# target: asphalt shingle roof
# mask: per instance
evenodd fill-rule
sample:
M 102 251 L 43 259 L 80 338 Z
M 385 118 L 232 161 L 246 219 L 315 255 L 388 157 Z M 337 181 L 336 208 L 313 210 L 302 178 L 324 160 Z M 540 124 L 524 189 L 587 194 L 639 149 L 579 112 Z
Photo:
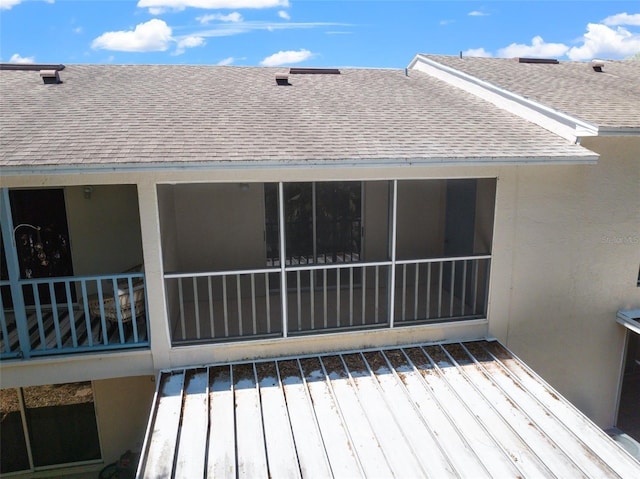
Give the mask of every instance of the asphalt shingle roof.
M 560 62 L 556 64 L 532 63 L 519 63 L 517 59 L 459 57 L 435 55 L 420 55 L 422 56 L 543 104 L 557 110 L 600 127 L 619 128 L 640 128 L 640 61 L 629 60 L 621 61 L 605 60 L 602 73 L 594 71 L 590 62 Z
M 62 84 L 44 85 L 37 71 L 0 71 L 0 167 L 59 165 L 109 166 L 131 164 L 180 164 L 224 162 L 412 161 L 479 161 L 594 157 L 592 153 L 465 92 L 416 71 L 377 69 L 342 69 L 340 75 L 289 75 L 290 86 L 276 86 L 275 75 L 289 72 L 281 68 L 162 65 L 70 65 L 60 72 Z

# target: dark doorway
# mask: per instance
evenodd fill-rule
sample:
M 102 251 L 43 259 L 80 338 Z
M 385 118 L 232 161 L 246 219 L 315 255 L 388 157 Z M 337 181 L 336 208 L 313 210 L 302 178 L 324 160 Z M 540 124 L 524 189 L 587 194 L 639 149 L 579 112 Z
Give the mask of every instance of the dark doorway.
M 444 253 L 446 257 L 459 256 L 468 256 L 473 254 L 474 250 L 474 236 L 476 216 L 476 203 L 477 181 L 474 179 L 462 179 L 458 180 L 448 180 L 446 190 L 446 204 L 445 237 Z
M 622 431 L 640 443 L 640 335 L 632 332 L 628 332 L 628 340 L 620 399 L 617 426 Z
M 64 193 L 63 189 L 34 189 L 32 190 L 11 190 L 9 193 L 18 261 L 20 270 L 20 279 L 73 276 Z M 48 287 L 42 287 L 38 289 L 40 305 L 52 303 Z M 57 284 L 55 290 L 56 301 L 66 301 L 66 294 L 64 284 Z M 33 288 L 24 288 L 24 298 L 27 305 L 35 304 Z
M 457 180 L 448 180 L 446 188 L 446 205 L 445 228 L 444 253 L 446 257 L 470 256 L 474 254 L 474 249 L 476 222 L 476 211 L 477 179 L 459 179 Z M 452 294 L 461 298 L 463 287 L 466 289 L 466 298 L 472 298 L 472 274 L 468 274 L 466 278 L 466 284 L 463 286 L 463 264 L 458 262 L 446 265 L 443 276 L 445 289 L 451 289 L 451 275 L 455 275 Z

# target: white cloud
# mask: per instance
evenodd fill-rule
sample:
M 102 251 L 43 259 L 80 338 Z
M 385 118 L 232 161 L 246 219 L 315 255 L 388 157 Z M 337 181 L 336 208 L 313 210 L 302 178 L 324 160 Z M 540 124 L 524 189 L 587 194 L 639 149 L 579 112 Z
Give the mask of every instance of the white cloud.
M 180 55 L 184 53 L 187 48 L 191 48 L 203 46 L 207 43 L 204 38 L 199 36 L 188 36 L 178 40 L 176 50 L 173 55 Z
M 468 57 L 492 57 L 493 55 L 489 52 L 487 51 L 483 48 L 477 48 L 473 49 L 469 49 L 462 52 L 462 55 Z
M 582 38 L 583 44 L 577 47 L 573 47 L 567 52 L 567 56 L 572 60 L 587 60 L 598 57 L 624 57 L 633 55 L 640 51 L 640 33 L 633 33 L 622 27 L 614 29 L 602 24 L 588 24 L 587 31 Z
M 233 64 L 236 60 L 234 57 L 228 57 L 226 58 L 225 58 L 216 63 L 216 65 L 221 66 L 225 66 Z
M 537 36 L 532 39 L 531 45 L 518 44 L 513 43 L 506 47 L 498 50 L 498 56 L 510 58 L 513 57 L 551 57 L 553 58 L 560 57 L 566 54 L 570 47 L 561 43 L 546 43 L 541 36 Z
M 164 51 L 168 49 L 172 38 L 172 29 L 163 20 L 157 19 L 152 19 L 147 22 L 139 24 L 131 31 L 119 31 L 107 32 L 94 39 L 92 43 L 92 48 L 97 49 L 132 52 Z
M 9 63 L 28 64 L 35 63 L 35 57 L 22 57 L 20 54 L 16 53 L 11 56 Z
M 468 16 L 487 16 L 490 14 L 480 11 L 475 10 L 468 13 Z
M 202 24 L 207 24 L 212 21 L 231 22 L 235 23 L 240 22 L 244 19 L 241 14 L 237 12 L 233 12 L 226 15 L 222 14 L 208 14 L 201 16 L 195 18 Z
M 74 28 L 73 31 L 74 33 L 79 34 L 83 33 L 83 28 L 79 26 L 79 27 Z
M 277 66 L 302 62 L 312 57 L 314 55 L 308 50 L 302 49 L 297 51 L 280 51 L 267 57 L 260 62 L 261 65 L 266 66 Z
M 137 6 L 143 8 L 156 9 L 164 9 L 183 10 L 186 8 L 217 9 L 232 9 L 253 8 L 258 9 L 262 8 L 285 7 L 289 6 L 288 0 L 139 0 Z
M 24 0 L 0 0 L 0 10 L 8 10 L 17 5 L 21 3 Z
M 290 20 L 291 18 L 288 12 L 284 11 L 285 10 L 282 10 L 278 11 L 278 16 L 281 18 L 286 20 Z
M 455 23 L 455 20 L 444 19 L 444 20 L 439 21 L 439 25 L 444 26 Z
M 636 26 L 640 26 L 640 13 L 636 14 L 619 13 L 615 15 L 610 16 L 604 19 L 601 23 L 608 26 L 631 25 Z

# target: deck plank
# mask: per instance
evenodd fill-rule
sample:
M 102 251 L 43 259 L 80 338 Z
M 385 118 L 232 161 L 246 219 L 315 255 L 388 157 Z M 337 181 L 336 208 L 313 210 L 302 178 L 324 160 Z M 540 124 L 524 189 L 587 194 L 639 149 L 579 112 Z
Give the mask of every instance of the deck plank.
M 304 373 L 304 377 L 314 408 L 315 413 L 322 437 L 330 439 L 323 441 L 334 477 L 349 478 L 363 477 L 363 471 L 354 452 L 353 446 L 347 432 L 346 427 L 335 403 L 318 358 L 301 359 L 301 363 Z
M 409 443 L 413 445 L 413 449 L 428 477 L 456 477 L 456 473 L 447 456 L 440 448 L 438 437 L 434 435 L 433 431 L 420 415 L 400 381 L 394 375 L 379 352 L 365 353 L 366 361 L 373 372 L 380 387 L 386 397 L 400 428 L 401 428 Z
M 236 436 L 237 458 L 238 467 L 237 472 L 238 477 L 250 479 L 265 478 L 269 477 L 263 431 L 261 405 L 252 363 L 233 366 L 234 390 L 236 409 Z
M 279 478 L 300 478 L 301 476 L 286 403 L 277 374 L 275 362 L 256 364 L 258 373 L 259 387 L 262 409 L 266 450 L 268 460 L 269 476 Z
M 363 410 L 353 386 L 349 381 L 339 356 L 322 357 L 325 370 L 329 378 L 333 393 L 345 423 L 356 453 L 367 477 L 394 477 L 383 450 Z
M 186 376 L 184 390 L 183 418 L 176 455 L 175 478 L 199 478 L 204 476 L 208 425 L 208 370 L 203 368 L 189 371 Z
M 209 446 L 207 456 L 207 477 L 222 478 L 236 478 L 235 420 L 235 410 L 233 389 L 230 366 L 211 367 L 209 374 L 210 391 L 209 402 L 209 420 L 210 424 L 209 439 Z
M 155 419 L 153 425 L 152 440 L 148 447 L 143 473 L 143 477 L 166 478 L 172 477 L 173 459 L 167 461 L 167 458 L 173 458 L 175 454 L 182 408 L 182 394 L 185 375 L 184 370 L 163 376 L 164 382 L 160 385 L 157 402 L 155 406 Z
M 313 408 L 304 383 L 301 377 L 297 361 L 283 361 L 278 363 L 282 383 L 290 416 L 290 420 L 301 470 L 302 476 L 306 478 L 322 478 L 331 477 L 331 470 L 326 456 L 322 438 L 315 419 Z

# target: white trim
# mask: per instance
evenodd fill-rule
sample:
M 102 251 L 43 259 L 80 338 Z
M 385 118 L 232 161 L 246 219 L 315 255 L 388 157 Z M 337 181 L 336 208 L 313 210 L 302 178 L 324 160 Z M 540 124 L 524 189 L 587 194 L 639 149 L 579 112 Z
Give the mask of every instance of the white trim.
M 628 329 L 640 335 L 640 309 L 632 310 L 618 311 L 616 317 L 616 321 Z
M 585 149 L 585 153 L 580 155 L 537 156 L 473 157 L 416 157 L 353 159 L 273 160 L 235 160 L 227 161 L 205 160 L 198 162 L 171 162 L 127 163 L 117 164 L 113 163 L 88 165 L 84 164 L 50 165 L 27 165 L 16 167 L 0 166 L 3 176 L 70 174 L 77 175 L 81 174 L 104 173 L 162 172 L 240 170 L 268 170 L 276 168 L 288 169 L 307 168 L 354 168 L 365 169 L 375 167 L 403 167 L 436 166 L 440 167 L 497 166 L 528 164 L 540 165 L 545 164 L 565 165 L 572 164 L 597 164 L 598 155 Z
M 536 124 L 572 142 L 576 142 L 579 137 L 599 135 L 599 130 L 597 126 L 556 110 L 537 102 L 450 67 L 441 64 L 418 54 L 410 63 L 409 68 L 421 71 L 490 102 L 501 109 L 508 111 Z

